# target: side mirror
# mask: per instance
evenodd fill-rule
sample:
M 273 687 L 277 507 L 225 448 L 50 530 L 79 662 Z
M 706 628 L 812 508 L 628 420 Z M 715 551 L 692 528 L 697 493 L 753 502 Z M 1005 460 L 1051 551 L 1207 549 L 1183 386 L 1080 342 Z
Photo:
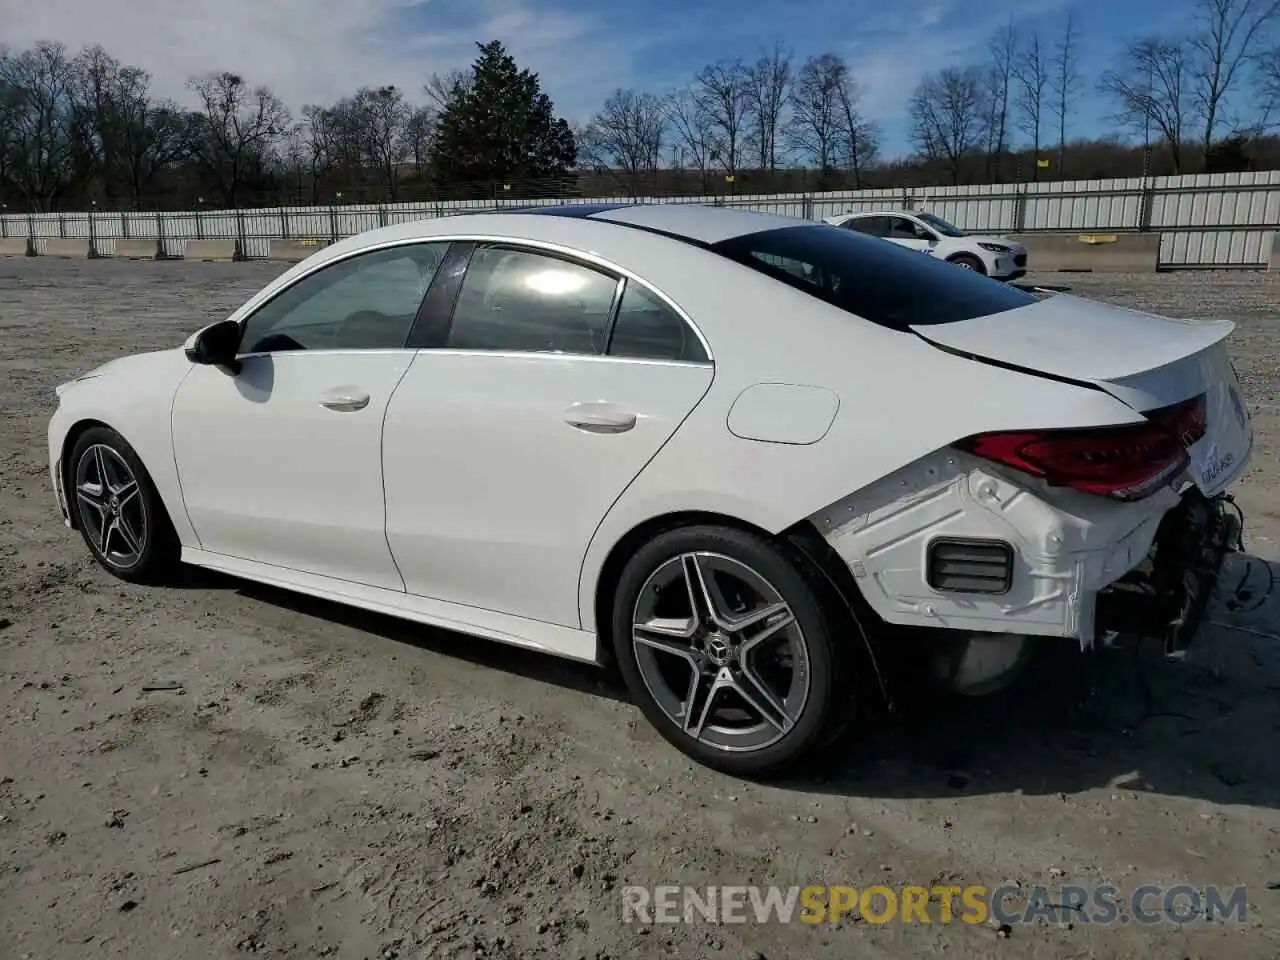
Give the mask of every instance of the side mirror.
M 214 324 L 200 331 L 185 351 L 185 355 L 192 363 L 225 367 L 235 374 L 240 372 L 242 365 L 237 357 L 242 332 L 238 323 L 230 320 L 226 320 Z

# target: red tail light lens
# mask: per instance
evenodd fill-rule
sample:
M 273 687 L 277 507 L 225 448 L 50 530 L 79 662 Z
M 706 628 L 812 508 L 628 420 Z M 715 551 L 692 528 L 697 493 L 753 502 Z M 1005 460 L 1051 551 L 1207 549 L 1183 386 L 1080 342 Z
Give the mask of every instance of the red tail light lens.
M 961 441 L 957 448 L 1043 479 L 1045 483 L 1120 500 L 1137 500 L 1152 493 L 1181 473 L 1189 462 L 1187 449 L 1205 434 L 1207 420 L 1204 394 L 1196 398 L 1148 413 L 1146 423 L 1113 427 L 1072 430 L 1016 431 L 981 434 Z

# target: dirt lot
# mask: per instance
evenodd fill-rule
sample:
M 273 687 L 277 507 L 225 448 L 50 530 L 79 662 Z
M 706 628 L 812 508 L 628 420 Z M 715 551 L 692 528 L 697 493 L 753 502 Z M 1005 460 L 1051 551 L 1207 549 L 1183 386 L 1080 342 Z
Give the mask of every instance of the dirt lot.
M 983 703 L 916 708 L 893 726 L 863 729 L 820 776 L 783 786 L 746 784 L 694 767 L 661 742 L 615 687 L 594 671 L 225 579 L 195 574 L 176 589 L 130 588 L 97 569 L 79 538 L 59 524 L 48 485 L 44 433 L 55 384 L 119 354 L 179 344 L 191 330 L 223 315 L 280 269 L 266 264 L 130 263 L 0 259 L 0 858 L 0 957 L 557 957 L 995 957 L 1275 957 L 1280 950 L 1280 823 L 1279 595 L 1251 613 L 1218 608 L 1187 664 L 1114 655 L 1090 659 L 1052 651 L 1014 691 Z M 632 883 L 1018 884 L 1248 885 L 1248 921 L 1099 925 L 1082 922 L 1019 926 L 870 923 L 640 927 L 621 923 L 620 887 Z M 1052 278 L 1086 294 L 1179 315 L 1229 317 L 1240 322 L 1233 346 L 1261 438 L 1249 475 L 1237 486 L 1253 562 L 1231 567 L 1261 583 L 1280 552 L 1279 276 L 1220 274 Z

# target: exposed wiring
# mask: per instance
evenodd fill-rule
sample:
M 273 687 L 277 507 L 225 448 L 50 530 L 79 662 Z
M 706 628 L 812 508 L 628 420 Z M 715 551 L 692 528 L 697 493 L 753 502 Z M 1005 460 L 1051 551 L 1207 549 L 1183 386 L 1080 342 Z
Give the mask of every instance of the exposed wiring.
M 1153 718 L 1170 717 L 1195 721 L 1195 717 L 1176 711 L 1155 711 L 1155 699 L 1142 655 L 1143 640 L 1152 638 L 1139 637 L 1134 645 L 1134 669 L 1143 700 L 1144 709 L 1135 726 Z M 1252 568 L 1251 559 L 1247 558 L 1244 574 L 1229 597 L 1224 598 L 1226 607 L 1234 611 L 1247 612 L 1258 609 L 1269 597 L 1275 585 L 1274 575 L 1268 564 L 1268 585 L 1256 603 L 1248 607 L 1241 606 L 1251 598 L 1251 592 L 1246 587 Z M 1229 552 L 1245 553 L 1244 534 L 1245 518 L 1242 510 L 1231 495 L 1223 494 L 1210 500 L 1220 517 L 1227 507 L 1234 510 L 1238 521 L 1234 541 L 1221 545 Z M 1185 626 L 1188 618 L 1193 615 L 1193 595 L 1188 591 L 1184 608 L 1168 625 L 1164 641 L 1168 651 L 1177 632 Z M 1205 559 L 1204 545 L 1202 540 L 1196 545 L 1197 562 L 1188 565 L 1193 576 L 1201 576 L 1210 571 L 1201 568 Z M 1215 595 L 1221 597 L 1219 579 L 1211 585 L 1209 600 Z M 1199 615 L 1203 617 L 1203 608 Z
M 1269 563 L 1261 563 L 1267 575 L 1267 585 L 1258 595 L 1253 603 L 1249 605 L 1249 600 L 1254 600 L 1253 591 L 1247 587 L 1254 569 L 1254 557 L 1245 557 L 1244 570 L 1234 590 L 1223 599 L 1227 609 L 1233 612 L 1248 613 L 1258 610 L 1265 604 L 1274 591 L 1276 584 L 1275 574 Z M 1241 554 L 1245 553 L 1244 533 L 1245 525 L 1245 515 L 1231 494 L 1224 494 L 1218 499 L 1224 504 L 1234 510 L 1239 522 L 1236 543 L 1229 548 Z

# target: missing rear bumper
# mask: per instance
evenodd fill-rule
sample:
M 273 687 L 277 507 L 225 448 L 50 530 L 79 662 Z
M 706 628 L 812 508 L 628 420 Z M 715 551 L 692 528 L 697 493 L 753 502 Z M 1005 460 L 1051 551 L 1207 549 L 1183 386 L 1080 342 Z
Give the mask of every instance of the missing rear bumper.
M 1192 488 L 1162 520 L 1148 557 L 1141 565 L 1098 595 L 1096 626 L 1098 637 L 1114 633 L 1162 639 L 1167 657 L 1181 660 L 1194 640 L 1202 624 L 1209 601 L 1218 582 L 1225 556 L 1239 547 L 1241 528 L 1237 515 L 1228 509 L 1227 497 L 1207 498 Z

